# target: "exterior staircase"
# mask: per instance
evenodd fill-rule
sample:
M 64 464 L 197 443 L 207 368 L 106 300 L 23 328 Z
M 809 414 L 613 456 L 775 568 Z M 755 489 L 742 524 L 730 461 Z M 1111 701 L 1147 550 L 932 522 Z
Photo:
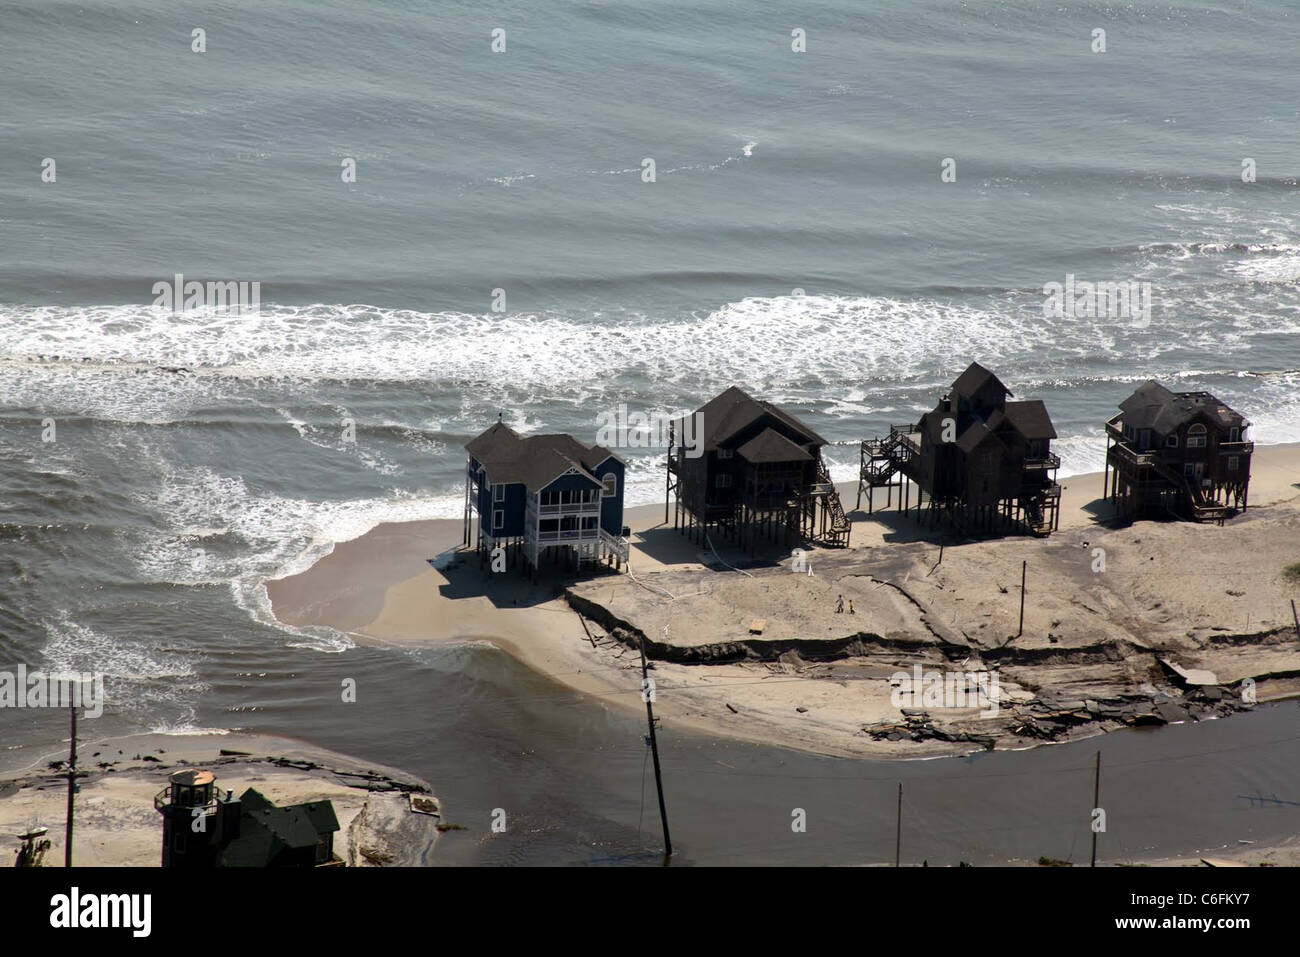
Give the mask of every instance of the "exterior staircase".
M 1152 459 L 1152 463 L 1157 473 L 1175 486 L 1184 490 L 1187 494 L 1191 506 L 1192 518 L 1197 521 L 1218 521 L 1225 517 L 1230 510 L 1224 505 L 1207 496 L 1197 482 L 1169 467 L 1156 454 Z
M 817 484 L 813 486 L 812 492 L 821 502 L 822 511 L 826 526 L 823 535 L 824 543 L 833 547 L 846 547 L 849 542 L 851 525 L 843 508 L 839 495 L 824 461 L 819 455 L 817 461 Z

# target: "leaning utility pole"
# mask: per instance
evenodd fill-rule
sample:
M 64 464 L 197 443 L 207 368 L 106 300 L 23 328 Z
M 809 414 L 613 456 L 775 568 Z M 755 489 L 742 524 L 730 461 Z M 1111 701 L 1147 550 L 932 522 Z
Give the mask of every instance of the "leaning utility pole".
M 1027 568 L 1027 560 L 1022 561 L 1022 582 L 1020 598 L 1020 602 L 1019 625 L 1017 635 L 1018 638 L 1023 635 L 1023 627 L 1025 600 L 1025 591 Z
M 1095 818 L 1095 813 L 1099 806 L 1100 765 L 1101 757 L 1100 749 L 1096 755 L 1096 760 L 1094 778 L 1094 800 L 1093 804 L 1094 812 L 1094 816 L 1091 824 L 1092 830 L 1092 844 L 1091 861 L 1090 866 L 1095 868 L 1097 855 L 1097 822 Z
M 901 822 L 902 802 L 903 786 L 900 780 L 898 787 L 897 815 L 896 832 L 896 840 L 895 867 L 900 866 L 901 848 Z
M 70 708 L 71 729 L 70 750 L 68 776 L 67 805 L 65 837 L 65 867 L 71 868 L 73 856 L 73 822 L 76 769 L 76 711 L 74 706 Z
M 653 687 L 647 673 L 647 664 L 644 646 L 644 637 L 639 641 L 642 671 L 642 696 L 646 704 L 649 734 L 648 738 L 652 752 L 665 849 L 665 859 L 672 856 L 672 848 L 662 784 L 661 770 L 657 745 L 655 722 L 653 711 Z

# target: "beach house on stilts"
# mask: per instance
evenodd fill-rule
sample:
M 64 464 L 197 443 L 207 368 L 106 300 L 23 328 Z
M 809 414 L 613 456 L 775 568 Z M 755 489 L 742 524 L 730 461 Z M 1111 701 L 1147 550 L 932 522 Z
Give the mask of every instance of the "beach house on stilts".
M 962 529 L 1025 528 L 1037 535 L 1046 535 L 1059 526 L 1060 488 L 1055 479 L 1060 460 L 1049 448 L 1057 434 L 1041 400 L 1007 401 L 1012 392 L 991 372 L 977 363 L 971 363 L 937 404 L 915 424 L 891 426 L 888 436 L 862 442 L 858 508 L 866 491 L 870 511 L 874 488 L 887 488 L 889 502 L 898 484 L 899 505 L 906 513 L 910 508 L 909 482 L 917 485 L 917 518 L 922 519 L 922 497 L 928 497 L 928 514 L 934 524 L 942 515 Z
M 758 400 L 732 386 L 688 417 L 672 422 L 667 460 L 667 505 L 675 498 L 674 527 L 682 528 L 702 543 L 710 527 L 751 551 L 762 535 L 791 546 L 802 541 L 845 547 L 849 542 L 850 526 L 820 451 L 827 441 L 798 419 L 768 402 Z
M 1253 443 L 1244 437 L 1249 424 L 1242 416 L 1208 392 L 1173 392 L 1155 381 L 1148 381 L 1120 404 L 1120 411 L 1105 424 L 1108 442 L 1103 491 L 1125 519 L 1168 514 L 1200 521 L 1221 521 L 1238 510 L 1246 510 Z
M 628 560 L 629 548 L 623 527 L 625 462 L 605 447 L 587 445 L 567 434 L 521 435 L 499 421 L 464 446 L 468 452 L 464 520 L 464 546 L 474 546 L 485 563 L 495 551 L 511 565 L 522 559 L 531 572 L 544 562 L 563 559 L 578 568 L 603 561 L 619 568 Z

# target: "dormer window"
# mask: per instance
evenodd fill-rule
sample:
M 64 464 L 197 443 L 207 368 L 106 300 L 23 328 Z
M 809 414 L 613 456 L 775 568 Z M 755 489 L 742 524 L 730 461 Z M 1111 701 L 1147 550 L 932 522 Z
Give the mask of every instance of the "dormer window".
M 1179 445 L 1179 439 L 1177 433 L 1172 433 L 1166 437 L 1166 447 L 1171 448 L 1177 448 Z
M 1197 423 L 1189 427 L 1188 432 L 1187 444 L 1188 448 L 1203 448 L 1207 445 L 1206 428 L 1203 424 Z
M 731 459 L 733 456 L 733 450 L 719 448 L 717 451 L 717 455 L 718 459 Z

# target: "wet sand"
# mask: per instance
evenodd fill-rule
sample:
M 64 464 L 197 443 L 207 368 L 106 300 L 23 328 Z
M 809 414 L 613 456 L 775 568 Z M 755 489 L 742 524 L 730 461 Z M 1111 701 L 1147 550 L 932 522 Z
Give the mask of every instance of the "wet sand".
M 1294 693 L 1288 672 L 1300 673 L 1299 646 L 1284 635 L 1290 623 L 1289 585 L 1278 578 L 1295 542 L 1300 476 L 1300 446 L 1257 447 L 1252 475 L 1251 509 L 1222 527 L 1151 521 L 1109 530 L 1100 473 L 1063 479 L 1061 530 L 1045 541 L 1020 536 L 946 544 L 944 562 L 934 569 L 942 533 L 877 502 L 873 515 L 853 511 L 856 487 L 841 486 L 841 495 L 854 520 L 851 549 L 808 552 L 815 575 L 802 581 L 785 569 L 751 570 L 756 580 L 717 566 L 717 557 L 667 526 L 662 505 L 630 508 L 625 522 L 633 528 L 632 575 L 599 576 L 573 589 L 623 622 L 640 615 L 647 640 L 684 646 L 747 642 L 750 618 L 767 616 L 763 639 L 841 637 L 847 619 L 832 612 L 840 581 L 878 579 L 861 597 L 853 627 L 892 640 L 872 654 L 847 655 L 828 671 L 799 659 L 753 660 L 750 654 L 708 665 L 656 660 L 657 713 L 684 729 L 827 754 L 898 756 L 968 750 L 975 745 L 930 737 L 874 738 L 864 727 L 907 726 L 891 697 L 888 675 L 917 661 L 939 666 L 963 640 L 976 660 L 991 659 L 1015 633 L 1021 558 L 1031 559 L 1035 569 L 1024 634 L 1011 643 L 1023 658 L 1042 657 L 1041 668 L 997 662 L 1008 701 L 1038 698 L 1047 707 L 1134 690 L 1156 702 L 1181 690 L 1154 662 L 1158 656 L 1218 672 L 1222 683 L 1264 673 L 1284 676 L 1260 685 L 1259 701 Z M 461 543 L 459 521 L 387 524 L 340 545 L 305 573 L 266 584 L 275 615 L 290 625 L 332 627 L 363 643 L 403 647 L 482 640 L 494 643 L 540 674 L 620 708 L 641 709 L 639 657 L 619 629 L 584 624 L 562 596 L 566 581 L 557 569 L 528 582 L 516 568 L 495 576 L 482 571 L 472 552 L 431 568 L 429 560 Z M 780 589 L 762 616 L 740 611 L 755 604 L 745 589 Z M 954 711 L 943 718 L 981 733 L 979 714 Z M 1118 718 L 1067 730 L 1066 737 L 1125 725 Z M 1092 573 L 1093 548 L 1105 545 L 1109 565 L 1105 576 Z M 878 585 L 883 580 L 906 581 L 909 601 Z M 720 557 L 737 565 L 745 556 L 719 541 Z M 1003 747 L 1006 728 L 987 728 Z

